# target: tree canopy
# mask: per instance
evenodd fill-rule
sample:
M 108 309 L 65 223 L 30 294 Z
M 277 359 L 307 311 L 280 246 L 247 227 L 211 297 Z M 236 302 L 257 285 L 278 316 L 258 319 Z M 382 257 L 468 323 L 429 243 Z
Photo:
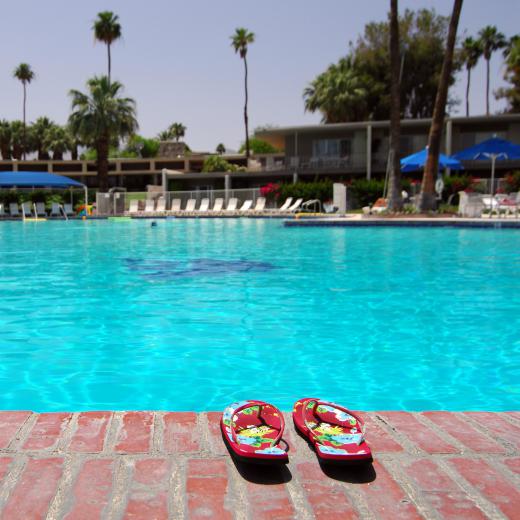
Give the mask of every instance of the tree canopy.
M 305 109 L 312 112 L 321 111 L 325 123 L 355 121 L 370 119 L 380 120 L 389 118 L 390 110 L 390 79 L 389 24 L 386 20 L 379 22 L 371 22 L 366 25 L 363 33 L 355 43 L 350 43 L 348 53 L 335 64 L 330 65 L 323 73 L 316 77 L 304 91 Z M 449 18 L 438 14 L 434 9 L 422 9 L 415 11 L 407 9 L 399 18 L 401 69 L 401 116 L 408 118 L 431 117 L 444 56 L 445 46 L 449 22 Z M 456 72 L 461 68 L 458 63 L 451 75 L 450 84 L 454 84 Z M 456 105 L 456 100 L 448 99 L 448 106 Z

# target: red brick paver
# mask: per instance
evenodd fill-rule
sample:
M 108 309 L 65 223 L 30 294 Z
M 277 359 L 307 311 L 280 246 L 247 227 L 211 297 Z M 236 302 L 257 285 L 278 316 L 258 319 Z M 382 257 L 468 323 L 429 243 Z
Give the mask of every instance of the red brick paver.
M 109 501 L 109 497 L 112 490 L 113 483 L 114 461 L 109 459 L 89 460 L 85 462 L 78 475 L 72 491 L 73 496 L 71 508 L 65 516 L 65 519 L 69 520 L 95 518 L 100 518 Z
M 506 478 L 487 463 L 481 460 L 476 460 L 456 458 L 451 460 L 450 462 L 460 474 L 491 502 L 497 506 L 508 518 L 520 518 L 520 492 Z
M 118 435 L 118 441 L 115 447 L 115 452 L 130 453 L 148 453 L 151 446 L 151 437 L 154 414 L 150 412 L 126 412 L 122 419 L 122 426 Z
M 104 450 L 107 429 L 112 413 L 110 412 L 88 412 L 79 414 L 77 428 L 71 441 L 69 449 L 73 452 L 79 452 L 98 453 Z
M 0 519 L 94 519 L 98 518 L 155 519 L 179 518 L 192 519 L 225 519 L 244 518 L 284 520 L 304 518 L 320 520 L 450 518 L 519 518 L 520 504 L 520 424 L 514 413 L 471 412 L 460 414 L 441 412 L 408 413 L 400 412 L 362 412 L 367 424 L 367 440 L 374 452 L 375 462 L 371 468 L 328 468 L 319 466 L 315 452 L 294 430 L 288 413 L 285 437 L 291 445 L 288 467 L 276 470 L 258 466 L 247 469 L 231 460 L 220 433 L 220 413 L 99 412 L 40 414 L 25 412 L 0 412 Z

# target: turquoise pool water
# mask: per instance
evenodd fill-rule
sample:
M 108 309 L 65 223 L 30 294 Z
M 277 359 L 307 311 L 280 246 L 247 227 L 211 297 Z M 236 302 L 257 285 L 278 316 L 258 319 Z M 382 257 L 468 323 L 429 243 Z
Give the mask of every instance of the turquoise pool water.
M 0 222 L 0 409 L 29 409 L 39 411 L 113 409 L 217 410 L 243 397 L 265 399 L 287 410 L 301 396 L 321 396 L 357 409 L 398 409 L 497 410 L 520 409 L 520 232 L 513 230 L 367 228 L 284 228 L 281 221 L 201 219 L 160 221 L 152 228 L 149 221 L 113 222 L 109 221 L 28 223 Z

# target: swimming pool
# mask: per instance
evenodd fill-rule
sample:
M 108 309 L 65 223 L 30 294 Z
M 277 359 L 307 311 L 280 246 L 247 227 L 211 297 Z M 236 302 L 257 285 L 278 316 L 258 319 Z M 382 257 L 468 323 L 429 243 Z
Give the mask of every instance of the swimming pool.
M 0 409 L 29 409 L 37 411 L 112 409 L 217 410 L 238 399 L 255 398 L 267 400 L 287 410 L 298 397 L 315 396 L 332 399 L 359 410 L 394 409 L 499 410 L 518 409 L 520 394 L 520 232 L 513 230 L 367 228 L 284 228 L 281 221 L 258 219 L 181 219 L 158 221 L 154 228 L 149 221 L 116 222 L 112 221 L 23 223 L 0 222 Z

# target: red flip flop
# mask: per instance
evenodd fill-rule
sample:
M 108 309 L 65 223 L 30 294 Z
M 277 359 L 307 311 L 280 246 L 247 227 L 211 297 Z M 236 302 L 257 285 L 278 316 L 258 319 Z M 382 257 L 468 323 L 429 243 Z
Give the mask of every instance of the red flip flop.
M 364 422 L 358 415 L 339 405 L 314 398 L 305 398 L 297 401 L 294 406 L 293 413 L 294 424 L 298 431 L 311 442 L 320 461 L 325 462 L 345 463 L 352 462 L 372 462 L 372 456 L 371 451 L 364 438 Z
M 233 456 L 244 462 L 269 463 L 288 463 L 287 449 L 283 449 L 279 445 L 281 441 L 285 425 L 283 414 L 273 405 L 261 401 L 249 400 L 231 404 L 224 410 L 220 424 L 224 440 Z

